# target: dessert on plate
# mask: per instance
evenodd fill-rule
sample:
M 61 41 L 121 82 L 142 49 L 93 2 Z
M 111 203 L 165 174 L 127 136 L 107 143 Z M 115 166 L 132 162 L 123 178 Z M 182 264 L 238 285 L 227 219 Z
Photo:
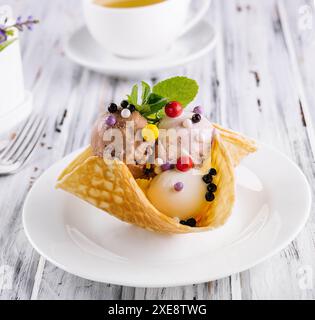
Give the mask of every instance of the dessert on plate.
M 112 102 L 108 107 L 107 111 L 98 118 L 93 128 L 90 146 L 65 168 L 58 179 L 57 187 L 71 193 L 121 220 L 152 231 L 167 233 L 191 233 L 209 230 L 223 225 L 231 214 L 235 200 L 235 184 L 234 169 L 244 157 L 257 150 L 255 142 L 238 133 L 211 122 L 207 119 L 201 106 L 197 106 L 188 111 L 188 106 L 198 94 L 198 84 L 193 80 L 183 77 L 175 77 L 161 82 L 151 88 L 147 83 L 142 82 L 141 98 L 138 85 L 134 86 L 130 95 L 118 105 Z

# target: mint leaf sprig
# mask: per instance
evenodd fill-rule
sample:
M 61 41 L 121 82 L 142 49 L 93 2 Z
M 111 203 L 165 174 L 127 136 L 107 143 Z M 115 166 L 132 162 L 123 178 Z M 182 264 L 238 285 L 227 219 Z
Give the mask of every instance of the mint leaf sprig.
M 141 84 L 141 100 L 139 103 L 139 87 L 137 84 L 133 86 L 131 94 L 127 96 L 129 103 L 135 105 L 136 109 L 151 123 L 155 123 L 161 120 L 165 116 L 164 111 L 164 107 L 171 101 L 178 101 L 185 108 L 189 103 L 193 101 L 198 93 L 199 88 L 196 81 L 185 77 L 174 77 L 160 82 L 151 88 L 149 84 L 143 81 Z
M 168 99 L 154 93 L 151 88 L 149 84 L 143 81 L 142 80 L 141 86 L 142 84 L 141 102 L 139 102 L 139 86 L 135 84 L 130 95 L 128 95 L 128 103 L 135 105 L 137 111 L 139 111 L 149 122 L 154 123 L 158 122 L 161 118 L 161 111 L 165 106 L 169 102 Z

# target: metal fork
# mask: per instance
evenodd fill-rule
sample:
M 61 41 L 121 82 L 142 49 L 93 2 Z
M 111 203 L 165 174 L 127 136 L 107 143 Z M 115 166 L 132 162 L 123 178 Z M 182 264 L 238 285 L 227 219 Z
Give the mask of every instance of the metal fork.
M 17 172 L 27 161 L 30 157 L 40 138 L 42 134 L 45 127 L 46 120 L 38 115 L 34 115 L 29 118 L 18 133 L 15 139 L 7 145 L 5 149 L 0 153 L 0 176 L 13 174 Z

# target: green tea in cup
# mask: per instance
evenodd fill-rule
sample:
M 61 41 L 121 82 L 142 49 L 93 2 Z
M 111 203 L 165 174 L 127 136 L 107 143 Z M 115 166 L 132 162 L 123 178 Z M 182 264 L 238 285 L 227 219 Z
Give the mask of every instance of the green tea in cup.
M 95 4 L 96 3 L 102 6 L 112 8 L 127 8 L 136 7 L 147 6 L 159 3 L 166 1 L 167 0 L 95 0 Z

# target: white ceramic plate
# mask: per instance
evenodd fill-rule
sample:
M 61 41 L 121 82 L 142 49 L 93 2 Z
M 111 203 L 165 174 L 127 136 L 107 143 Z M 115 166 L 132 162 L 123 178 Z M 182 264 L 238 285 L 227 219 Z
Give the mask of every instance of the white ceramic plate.
M 311 203 L 311 192 L 307 181 L 300 169 L 286 157 L 269 147 L 261 145 L 258 152 L 246 158 L 237 170 L 237 201 L 231 217 L 226 225 L 216 230 L 200 234 L 178 235 L 163 235 L 150 232 L 122 222 L 67 193 L 54 189 L 57 177 L 62 170 L 79 152 L 71 154 L 47 170 L 36 183 L 27 197 L 23 212 L 24 229 L 28 238 L 36 250 L 49 261 L 64 270 L 84 278 L 96 281 L 136 287 L 161 287 L 185 285 L 210 281 L 250 268 L 274 254 L 289 244 L 302 229 L 309 215 Z
M 103 49 L 91 36 L 86 27 L 83 27 L 76 31 L 68 40 L 65 50 L 68 57 L 75 62 L 94 71 L 110 75 L 124 77 L 140 77 L 148 74 L 152 75 L 163 70 L 170 69 L 184 65 L 197 59 L 208 53 L 214 47 L 216 40 L 216 36 L 214 30 L 207 22 L 201 21 L 199 24 L 175 42 L 166 52 L 151 58 L 143 59 L 128 59 L 115 56 Z

